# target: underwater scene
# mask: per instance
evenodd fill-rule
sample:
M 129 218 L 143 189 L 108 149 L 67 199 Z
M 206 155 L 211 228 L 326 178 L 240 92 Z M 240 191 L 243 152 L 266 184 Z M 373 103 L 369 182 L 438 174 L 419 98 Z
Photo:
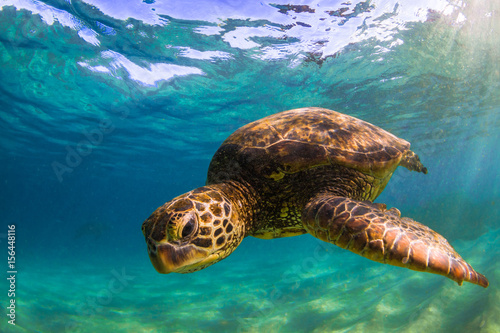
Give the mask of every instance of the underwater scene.
M 0 7 L 0 251 L 5 274 L 0 283 L 0 332 L 500 332 L 500 4 L 498 0 L 377 0 L 369 1 L 345 0 L 177 0 L 2 0 Z M 460 256 L 490 282 L 487 288 L 466 281 L 462 285 L 444 276 L 375 262 L 304 232 L 299 236 L 264 239 L 247 236 L 228 257 L 209 267 L 185 274 L 158 274 L 147 252 L 153 238 L 176 237 L 177 231 L 158 229 L 145 239 L 141 226 L 156 209 L 177 196 L 205 185 L 211 159 L 224 140 L 241 126 L 278 112 L 305 107 L 321 107 L 359 118 L 411 143 L 411 148 L 428 170 L 427 174 L 398 167 L 375 203 L 387 204 L 387 215 L 408 217 L 427 226 L 447 239 Z M 272 157 L 287 155 L 292 166 L 308 166 L 314 158 L 286 148 L 261 161 L 263 169 Z M 296 189 L 314 191 L 315 184 L 300 181 Z M 260 205 L 281 189 L 276 190 L 257 201 Z M 182 229 L 182 238 L 192 233 L 192 226 Z M 344 176 L 345 183 L 359 181 L 353 176 Z M 264 175 L 247 175 L 263 183 Z M 160 270 L 168 264 L 155 262 Z M 300 122 L 293 130 L 301 134 Z

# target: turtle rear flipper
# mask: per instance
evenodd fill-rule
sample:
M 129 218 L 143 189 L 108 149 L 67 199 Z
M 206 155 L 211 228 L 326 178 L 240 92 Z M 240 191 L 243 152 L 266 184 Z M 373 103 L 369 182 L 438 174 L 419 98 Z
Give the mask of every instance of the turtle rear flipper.
M 399 211 L 394 208 L 386 210 L 384 204 L 376 204 L 366 201 L 362 202 L 347 198 L 328 195 L 321 195 L 316 197 L 307 204 L 302 214 L 302 219 L 305 229 L 314 236 L 324 241 L 329 242 L 375 261 L 401 267 L 443 275 L 455 281 L 460 285 L 465 281 L 480 285 L 486 288 L 489 283 L 486 277 L 478 273 L 466 262 L 459 255 L 447 241 L 444 237 L 427 227 L 409 218 L 402 217 Z
M 428 170 L 427 169 L 421 162 L 419 156 L 412 151 L 408 150 L 402 155 L 401 160 L 399 165 L 404 167 L 411 171 L 415 171 L 420 172 L 427 174 Z

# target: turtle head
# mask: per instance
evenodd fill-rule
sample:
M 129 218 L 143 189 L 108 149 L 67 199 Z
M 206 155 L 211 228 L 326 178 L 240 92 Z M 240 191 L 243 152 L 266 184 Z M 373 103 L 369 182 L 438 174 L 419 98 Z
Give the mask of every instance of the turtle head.
M 178 197 L 166 203 L 157 209 L 142 225 L 142 230 L 146 240 L 148 251 L 152 264 L 159 273 L 188 273 L 203 269 L 225 258 L 239 245 L 245 234 L 245 228 L 229 199 L 214 185 L 199 188 Z

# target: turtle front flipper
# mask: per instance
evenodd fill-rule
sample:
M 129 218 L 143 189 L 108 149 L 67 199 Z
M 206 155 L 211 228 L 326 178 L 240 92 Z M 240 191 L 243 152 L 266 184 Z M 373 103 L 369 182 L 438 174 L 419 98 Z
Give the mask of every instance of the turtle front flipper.
M 306 206 L 302 214 L 302 219 L 305 229 L 314 236 L 324 241 L 331 243 L 375 261 L 401 267 L 443 275 L 455 281 L 461 286 L 464 280 L 486 288 L 489 283 L 485 276 L 476 272 L 469 264 L 462 259 L 444 237 L 427 227 L 409 218 L 401 217 L 400 212 L 394 208 L 387 210 L 385 205 L 372 203 L 367 201 L 358 201 L 343 197 L 327 195 L 320 195 L 311 200 Z

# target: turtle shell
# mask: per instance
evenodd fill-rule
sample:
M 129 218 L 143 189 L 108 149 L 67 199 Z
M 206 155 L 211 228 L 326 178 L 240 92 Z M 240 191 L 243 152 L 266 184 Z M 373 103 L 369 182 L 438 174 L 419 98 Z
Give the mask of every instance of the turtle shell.
M 311 107 L 286 111 L 269 116 L 248 124 L 237 130 L 226 139 L 213 157 L 208 174 L 208 184 L 230 179 L 236 179 L 242 177 L 257 177 L 278 180 L 289 174 L 324 165 L 340 165 L 355 169 L 378 178 L 383 178 L 394 171 L 401 159 L 403 153 L 411 148 L 409 143 L 376 126 L 356 118 L 327 109 Z

